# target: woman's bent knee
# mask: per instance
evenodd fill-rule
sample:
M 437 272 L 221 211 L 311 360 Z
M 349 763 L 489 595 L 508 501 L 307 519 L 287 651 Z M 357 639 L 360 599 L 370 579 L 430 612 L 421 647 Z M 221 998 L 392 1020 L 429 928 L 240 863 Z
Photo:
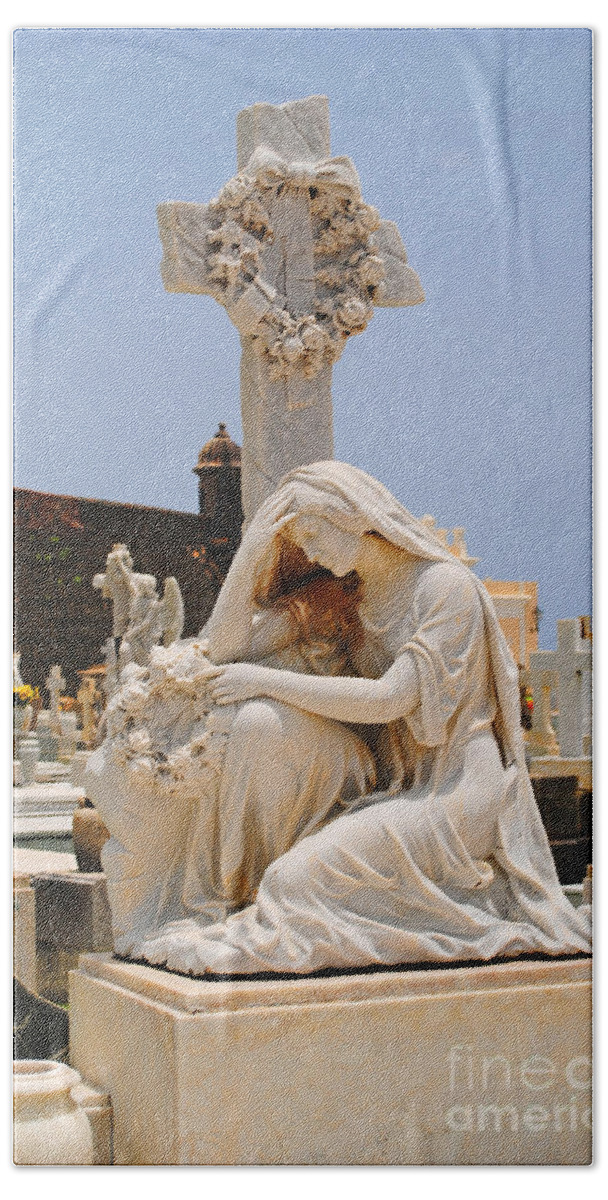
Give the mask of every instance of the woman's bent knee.
M 268 737 L 276 738 L 282 736 L 282 724 L 280 716 L 276 709 L 270 701 L 258 700 L 250 700 L 242 704 L 235 717 L 231 733 L 253 738 L 258 745 Z

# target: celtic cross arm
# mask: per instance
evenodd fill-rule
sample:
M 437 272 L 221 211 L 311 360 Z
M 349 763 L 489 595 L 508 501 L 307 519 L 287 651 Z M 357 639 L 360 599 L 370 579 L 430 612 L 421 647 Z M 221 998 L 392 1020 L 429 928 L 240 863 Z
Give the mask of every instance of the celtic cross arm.
M 384 277 L 379 285 L 374 298 L 374 304 L 379 307 L 400 306 L 412 306 L 424 302 L 425 297 L 418 274 L 408 264 L 406 251 L 397 225 L 389 220 L 383 220 L 372 239 L 376 255 L 381 259 L 384 269 Z
M 218 290 L 209 282 L 207 263 L 209 248 L 206 238 L 212 227 L 208 205 L 192 202 L 168 202 L 158 205 L 157 212 L 159 231 L 163 249 L 163 256 L 160 267 L 162 280 L 166 290 L 174 293 L 213 294 Z
M 288 379 L 297 371 L 310 379 L 339 359 L 349 336 L 364 331 L 376 306 L 412 306 L 425 300 L 418 276 L 409 265 L 399 231 L 392 221 L 382 221 L 376 209 L 363 202 L 357 173 L 349 158 L 326 158 L 316 162 L 288 162 L 267 146 L 258 146 L 244 169 L 207 205 L 184 202 L 164 203 L 157 210 L 164 253 L 160 271 L 167 291 L 212 295 L 222 305 L 241 334 L 252 338 L 256 352 L 266 363 L 270 379 Z M 276 246 L 297 265 L 296 277 L 306 282 L 307 303 L 294 305 L 278 289 Z M 303 224 L 300 236 L 295 226 L 291 240 L 285 231 L 286 206 L 295 203 Z M 274 276 L 268 277 L 268 264 L 274 263 Z

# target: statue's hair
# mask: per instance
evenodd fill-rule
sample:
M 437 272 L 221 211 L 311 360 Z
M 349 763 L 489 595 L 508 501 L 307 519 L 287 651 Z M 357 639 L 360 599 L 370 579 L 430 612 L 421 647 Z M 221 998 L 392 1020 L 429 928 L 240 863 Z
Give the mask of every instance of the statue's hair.
M 361 581 L 355 570 L 339 579 L 327 569 L 309 561 L 304 552 L 287 534 L 276 538 L 270 562 L 257 577 L 254 592 L 254 600 L 262 608 L 270 607 L 287 612 L 303 641 L 327 640 L 335 643 L 337 649 L 350 658 L 360 641 L 363 632 L 358 613 L 358 607 L 361 596 Z

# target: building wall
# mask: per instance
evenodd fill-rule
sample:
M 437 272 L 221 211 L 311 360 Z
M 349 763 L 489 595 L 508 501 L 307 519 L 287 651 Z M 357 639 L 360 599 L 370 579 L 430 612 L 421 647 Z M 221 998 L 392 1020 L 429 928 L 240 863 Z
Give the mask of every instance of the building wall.
M 528 666 L 530 653 L 538 649 L 538 583 L 531 581 L 498 581 L 487 578 L 483 582 L 494 602 L 500 623 L 516 663 L 524 668 Z
M 160 591 L 167 575 L 175 575 L 181 587 L 186 611 L 185 636 L 194 636 L 208 617 L 238 542 L 238 529 L 232 537 L 210 538 L 204 518 L 197 514 L 15 489 L 15 648 L 21 651 L 21 672 L 25 681 L 42 689 L 51 664 L 60 663 L 67 681 L 67 694 L 75 695 L 78 684 L 77 671 L 101 662 L 101 647 L 112 631 L 111 601 L 104 601 L 92 585 L 93 574 L 103 571 L 108 553 L 116 542 L 125 542 L 133 557 L 135 570 L 157 576 Z

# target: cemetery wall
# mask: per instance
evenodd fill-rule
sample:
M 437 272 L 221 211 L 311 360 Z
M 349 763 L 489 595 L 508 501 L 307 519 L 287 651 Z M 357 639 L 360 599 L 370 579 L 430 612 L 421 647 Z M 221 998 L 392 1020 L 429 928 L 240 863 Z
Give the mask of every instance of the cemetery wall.
M 115 542 L 127 543 L 137 571 L 156 575 L 161 590 L 166 575 L 175 575 L 181 588 L 186 612 L 184 636 L 194 636 L 207 618 L 238 543 L 238 526 L 231 537 L 216 538 L 202 515 L 129 504 L 45 493 L 19 488 L 15 490 L 15 648 L 21 651 L 21 673 L 27 682 L 42 689 L 51 664 L 60 663 L 67 682 L 67 693 L 75 697 L 78 684 L 77 672 L 102 662 L 101 647 L 112 631 L 112 607 L 92 586 L 93 575 L 104 570 L 106 557 Z

